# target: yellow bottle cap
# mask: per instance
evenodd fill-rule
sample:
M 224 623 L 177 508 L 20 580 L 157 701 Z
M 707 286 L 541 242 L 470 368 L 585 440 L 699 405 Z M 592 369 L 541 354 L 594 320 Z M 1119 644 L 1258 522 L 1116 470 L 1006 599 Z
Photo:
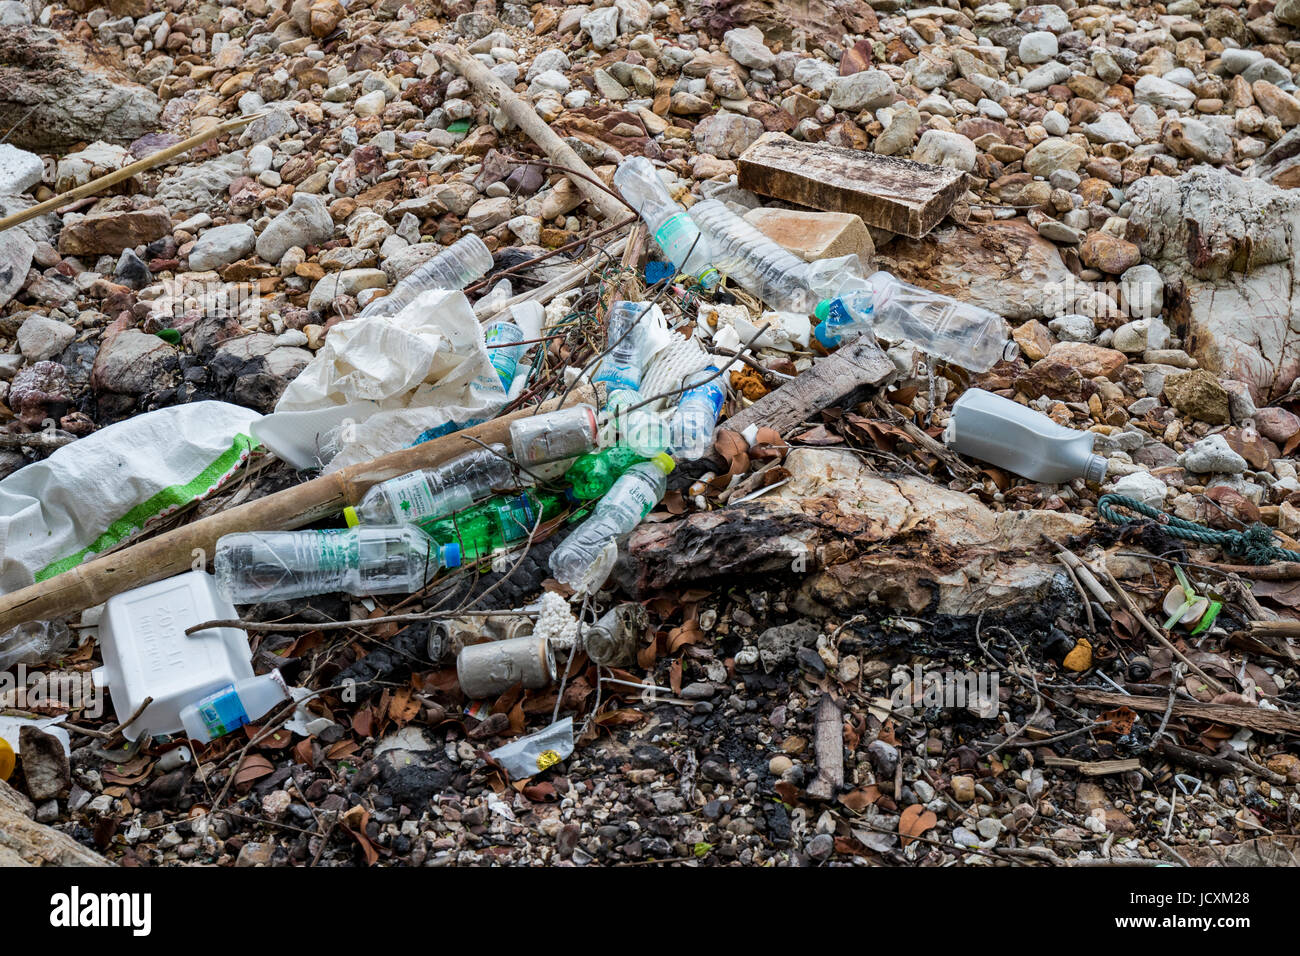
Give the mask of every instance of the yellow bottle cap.
M 651 459 L 661 470 L 665 475 L 669 474 L 675 469 L 675 462 L 669 455 L 661 452 Z
M 16 760 L 14 752 L 8 741 L 0 737 L 0 780 L 6 781 L 10 778 L 15 768 Z
M 343 511 L 343 515 L 349 528 L 356 527 L 361 523 L 354 507 L 348 506 Z

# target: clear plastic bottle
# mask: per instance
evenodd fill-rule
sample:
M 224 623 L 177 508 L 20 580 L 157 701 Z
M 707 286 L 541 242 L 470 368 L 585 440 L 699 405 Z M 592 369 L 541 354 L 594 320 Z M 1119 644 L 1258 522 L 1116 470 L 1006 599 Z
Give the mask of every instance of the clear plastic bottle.
M 613 430 L 613 443 L 629 448 L 644 458 L 650 458 L 667 450 L 670 443 L 669 425 L 659 413 L 648 407 L 638 407 L 644 400 L 640 392 L 634 389 L 621 388 L 611 391 L 607 397 L 604 415 L 605 421 Z
M 495 491 L 505 491 L 516 484 L 513 466 L 504 445 L 496 444 L 457 457 L 433 468 L 415 471 L 383 482 L 371 488 L 353 510 L 357 518 L 366 525 L 417 524 L 461 510 Z
M 617 538 L 632 531 L 662 498 L 666 490 L 666 477 L 674 467 L 672 459 L 665 455 L 658 455 L 652 460 L 634 465 L 619 478 L 588 519 L 581 524 L 552 553 L 548 567 L 557 580 L 579 592 L 593 593 L 604 581 L 617 558 Z
M 525 467 L 579 456 L 595 449 L 598 437 L 598 427 L 595 409 L 591 405 L 580 404 L 546 413 L 521 417 L 513 421 L 510 426 L 511 446 L 516 461 Z
M 498 374 L 504 389 L 509 392 L 514 379 L 519 361 L 527 350 L 527 346 L 522 344 L 525 337 L 524 332 L 513 322 L 503 320 L 492 323 L 484 329 L 485 343 L 488 347 L 491 364 Z
M 568 484 L 571 497 L 581 502 L 602 498 L 610 489 L 616 480 L 629 468 L 644 458 L 627 446 L 615 445 L 582 456 L 569 467 L 561 479 Z
M 869 288 L 845 293 L 834 299 L 819 303 L 815 315 L 823 320 L 814 333 L 822 344 L 830 348 L 871 329 L 879 336 L 891 341 L 907 340 L 934 357 L 976 372 L 985 372 L 1005 355 L 1008 343 L 1007 324 L 999 314 L 901 281 L 881 270 L 868 277 Z
M 765 302 L 772 309 L 806 314 L 812 310 L 817 301 L 806 282 L 806 264 L 717 200 L 706 200 L 692 206 L 690 215 L 710 244 L 715 267 Z
M 614 185 L 642 217 L 656 242 L 677 271 L 693 278 L 706 288 L 712 288 L 720 278 L 716 269 L 712 267 L 710 246 L 698 227 L 681 205 L 672 199 L 650 160 L 642 156 L 625 158 L 614 174 Z
M 461 290 L 488 272 L 493 266 L 492 254 L 478 236 L 470 234 L 460 239 L 400 281 L 390 293 L 371 302 L 361 311 L 359 317 L 395 315 L 423 292 L 434 289 Z
M 245 679 L 229 685 L 180 710 L 179 715 L 188 738 L 204 743 L 225 735 L 265 715 L 291 696 L 279 670 L 267 674 Z
M 643 315 L 652 307 L 649 303 L 619 300 L 612 303 L 607 323 L 607 353 L 602 357 L 592 378 L 593 383 L 605 382 L 613 389 L 638 389 L 643 375 L 645 330 Z
M 712 444 L 712 437 L 726 397 L 726 380 L 715 365 L 687 376 L 683 384 L 688 388 L 682 395 L 670 425 L 670 446 L 675 457 L 684 460 L 697 460 L 708 452 Z
M 977 388 L 969 388 L 953 406 L 951 417 L 943 438 L 958 453 L 980 459 L 1038 482 L 1059 483 L 1081 477 L 1092 482 L 1102 482 L 1107 472 L 1107 459 L 1092 453 L 1096 436 L 1095 432 L 1074 430 L 1057 424 L 1045 415 L 1011 400 Z
M 418 528 L 407 526 L 360 526 L 343 530 L 264 532 L 244 532 L 225 535 L 218 540 L 213 559 L 218 591 L 234 604 L 253 604 L 337 592 L 359 595 L 410 594 L 422 587 L 439 569 L 460 565 L 459 548 L 436 544 Z

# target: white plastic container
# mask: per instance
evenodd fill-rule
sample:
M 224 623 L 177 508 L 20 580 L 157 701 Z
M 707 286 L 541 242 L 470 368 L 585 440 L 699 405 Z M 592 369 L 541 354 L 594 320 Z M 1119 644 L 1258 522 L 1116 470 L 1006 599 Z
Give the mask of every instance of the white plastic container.
M 148 734 L 156 736 L 181 732 L 185 728 L 180 716 L 182 708 L 227 686 L 254 677 L 250 649 L 244 632 L 231 628 L 208 629 L 186 636 L 186 628 L 211 620 L 237 618 L 235 607 L 218 594 L 214 577 L 197 570 L 110 597 L 101 619 L 98 638 L 105 665 L 91 674 L 96 687 L 109 690 L 118 721 L 127 720 L 149 696 L 154 702 L 122 733 L 131 741 Z
M 981 389 L 970 388 L 953 405 L 951 418 L 944 434 L 944 441 L 958 453 L 980 459 L 1038 482 L 1059 483 L 1081 477 L 1099 483 L 1107 472 L 1107 459 L 1092 453 L 1096 435 L 1090 431 L 1079 431 L 1061 426 L 1037 411 Z

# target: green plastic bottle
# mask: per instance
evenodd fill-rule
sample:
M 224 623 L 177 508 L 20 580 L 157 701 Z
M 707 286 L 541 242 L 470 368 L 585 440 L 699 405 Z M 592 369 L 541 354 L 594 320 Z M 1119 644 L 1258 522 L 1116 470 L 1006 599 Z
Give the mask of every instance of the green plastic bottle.
M 422 523 L 420 528 L 439 544 L 459 544 L 463 563 L 473 562 L 528 538 L 539 521 L 545 523 L 564 513 L 570 505 L 566 495 L 538 493 L 532 489 L 516 495 L 499 496 L 450 516 Z
M 563 480 L 569 484 L 571 496 L 574 500 L 587 501 L 603 497 L 626 470 L 644 458 L 631 448 L 620 444 L 580 456 L 564 474 Z

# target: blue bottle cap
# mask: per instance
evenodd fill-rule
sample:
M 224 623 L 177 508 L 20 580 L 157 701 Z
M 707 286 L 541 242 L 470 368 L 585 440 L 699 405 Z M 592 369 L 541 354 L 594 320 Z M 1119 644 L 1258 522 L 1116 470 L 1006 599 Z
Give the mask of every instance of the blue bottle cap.
M 814 336 L 821 345 L 828 349 L 838 346 L 840 342 L 840 337 L 836 335 L 828 329 L 824 321 L 814 328 Z
M 452 568 L 459 567 L 462 562 L 462 554 L 460 545 L 456 543 L 443 544 L 441 551 L 442 565 L 447 568 Z

